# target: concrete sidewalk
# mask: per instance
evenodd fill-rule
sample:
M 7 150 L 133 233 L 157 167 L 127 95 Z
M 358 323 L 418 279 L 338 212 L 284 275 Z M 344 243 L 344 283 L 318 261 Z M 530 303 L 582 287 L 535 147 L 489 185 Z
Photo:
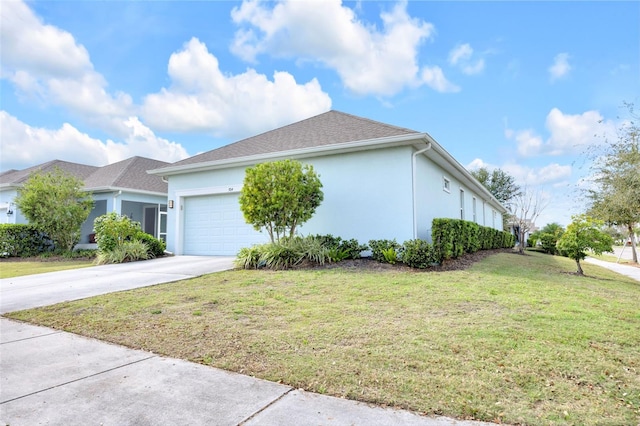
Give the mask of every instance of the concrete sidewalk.
M 158 356 L 152 353 L 130 349 L 47 328 L 35 326 L 0 318 L 0 424 L 13 426 L 45 424 L 58 425 L 138 425 L 351 425 L 480 426 L 488 423 L 455 420 L 443 417 L 427 417 L 406 411 L 383 408 L 347 400 L 310 393 L 287 386 L 175 359 Z
M 88 297 L 141 287 L 192 278 L 209 273 L 232 269 L 234 257 L 172 256 L 137 262 L 114 264 L 10 278 L 0 279 L 0 314 L 13 311 L 49 305 L 65 301 L 82 299 Z
M 588 263 L 594 264 L 604 268 L 606 268 L 625 276 L 632 278 L 640 282 L 640 267 L 638 267 L 610 262 L 600 260 L 595 258 L 587 257 L 584 261 Z

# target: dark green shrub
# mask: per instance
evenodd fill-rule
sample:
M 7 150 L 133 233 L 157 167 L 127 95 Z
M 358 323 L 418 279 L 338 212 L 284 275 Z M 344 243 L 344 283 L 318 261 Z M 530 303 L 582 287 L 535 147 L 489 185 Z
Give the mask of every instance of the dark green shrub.
M 312 237 L 319 240 L 324 247 L 328 248 L 331 253 L 335 255 L 331 257 L 331 261 L 338 261 L 346 259 L 357 259 L 361 257 L 361 252 L 368 250 L 369 246 L 360 244 L 356 239 L 344 240 L 340 237 L 335 237 L 330 234 L 325 235 L 316 235 Z
M 166 248 L 165 242 L 150 235 L 142 231 L 137 232 L 133 238 L 146 244 L 148 248 L 149 252 L 149 257 L 155 258 L 163 256 Z
M 557 254 L 557 249 L 556 245 L 558 240 L 559 240 L 559 236 L 557 235 L 546 233 L 542 233 L 539 237 L 541 243 L 541 247 L 544 252 L 553 255 Z
M 322 245 L 330 249 L 337 249 L 340 245 L 342 241 L 342 237 L 335 237 L 331 234 L 321 235 L 317 234 L 319 235 L 312 236 L 316 239 L 319 240 Z
M 25 224 L 0 224 L 0 257 L 28 257 L 51 251 L 54 247 L 53 242 L 50 238 L 34 226 Z
M 424 240 L 416 239 L 405 241 L 400 251 L 400 260 L 405 264 L 413 268 L 418 268 L 423 269 L 431 267 L 439 261 L 436 258 L 433 246 Z
M 391 240 L 386 240 L 369 240 L 369 246 L 372 252 L 372 258 L 379 262 L 386 262 L 385 256 L 383 252 L 388 251 L 391 247 L 394 251 L 400 249 L 401 246 L 397 243 L 395 239 Z
M 435 255 L 440 263 L 445 260 L 458 257 L 466 253 L 472 253 L 481 249 L 510 248 L 514 246 L 515 242 L 515 236 L 507 232 L 500 231 L 495 229 L 478 225 L 476 223 L 457 219 L 441 219 L 435 218 L 432 224 L 432 238 Z
M 338 249 L 346 253 L 348 259 L 357 259 L 361 258 L 361 252 L 368 250 L 369 246 L 360 244 L 356 239 L 351 239 L 349 240 L 344 240 L 339 244 Z

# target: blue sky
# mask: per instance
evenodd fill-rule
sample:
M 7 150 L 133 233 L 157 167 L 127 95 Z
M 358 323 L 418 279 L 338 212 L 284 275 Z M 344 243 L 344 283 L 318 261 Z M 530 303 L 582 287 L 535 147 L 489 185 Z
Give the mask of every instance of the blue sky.
M 637 102 L 640 95 L 640 2 L 420 2 L 312 0 L 272 2 L 149 1 L 131 2 L 4 1 L 0 9 L 1 72 L 0 87 L 1 170 L 20 169 L 54 159 L 101 165 L 138 155 L 173 161 L 333 109 L 429 133 L 465 167 L 499 167 L 514 176 L 520 184 L 542 192 L 549 205 L 537 223 L 569 223 L 571 214 L 580 213 L 585 205 L 575 193 L 589 172 L 583 152 L 602 141 L 602 135 L 612 136 L 624 113 L 622 102 Z

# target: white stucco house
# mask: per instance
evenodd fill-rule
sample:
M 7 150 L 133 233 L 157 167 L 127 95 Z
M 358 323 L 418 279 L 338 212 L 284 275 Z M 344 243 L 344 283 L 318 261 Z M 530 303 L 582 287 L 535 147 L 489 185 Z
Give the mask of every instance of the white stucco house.
M 502 230 L 502 217 L 507 211 L 471 174 L 428 134 L 386 124 L 336 111 L 329 112 L 215 149 L 148 172 L 168 181 L 167 249 L 179 255 L 235 255 L 240 248 L 268 241 L 267 234 L 256 231 L 244 221 L 238 200 L 247 167 L 263 162 L 285 159 L 295 159 L 314 166 L 323 185 L 324 201 L 310 220 L 298 229 L 301 234 L 329 234 L 366 243 L 371 239 L 395 239 L 399 242 L 415 238 L 430 239 L 432 219 L 437 218 L 459 218 Z
M 128 216 L 132 219 L 141 223 L 144 231 L 158 238 L 166 239 L 167 183 L 160 177 L 148 174 L 147 170 L 169 165 L 169 163 L 142 157 L 132 157 L 125 160 L 101 167 L 92 166 L 59 160 L 54 160 L 22 170 L 9 170 L 0 174 L 0 223 L 29 223 L 14 203 L 18 190 L 33 172 L 49 173 L 58 168 L 75 176 L 84 182 L 84 190 L 92 193 L 95 204 L 88 218 L 82 225 L 80 241 L 80 247 L 92 247 L 93 222 L 95 218 L 108 212 L 114 212 Z

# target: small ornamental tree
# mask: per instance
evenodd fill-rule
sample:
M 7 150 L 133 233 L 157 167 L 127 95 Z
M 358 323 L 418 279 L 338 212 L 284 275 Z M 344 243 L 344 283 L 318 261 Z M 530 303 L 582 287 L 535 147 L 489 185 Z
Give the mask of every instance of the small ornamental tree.
M 311 165 L 303 165 L 299 162 L 294 160 L 283 160 L 274 162 L 262 163 L 247 169 L 239 201 L 245 220 L 254 226 L 256 230 L 266 229 L 272 243 L 284 236 L 294 237 L 296 227 L 310 219 L 323 199 L 322 186 L 318 176 Z
M 586 215 L 578 215 L 572 217 L 572 223 L 568 225 L 567 229 L 562 235 L 557 244 L 558 250 L 564 255 L 576 261 L 578 275 L 584 275 L 580 261 L 586 258 L 588 249 L 592 251 L 598 256 L 604 252 L 613 252 L 613 238 L 602 230 L 603 222 L 591 218 Z
M 83 191 L 83 184 L 82 180 L 56 167 L 52 172 L 46 173 L 37 172 L 31 175 L 19 190 L 15 201 L 16 205 L 29 222 L 50 237 L 56 248 L 70 251 L 79 240 L 82 223 L 86 220 L 92 209 L 94 204 L 91 194 Z

